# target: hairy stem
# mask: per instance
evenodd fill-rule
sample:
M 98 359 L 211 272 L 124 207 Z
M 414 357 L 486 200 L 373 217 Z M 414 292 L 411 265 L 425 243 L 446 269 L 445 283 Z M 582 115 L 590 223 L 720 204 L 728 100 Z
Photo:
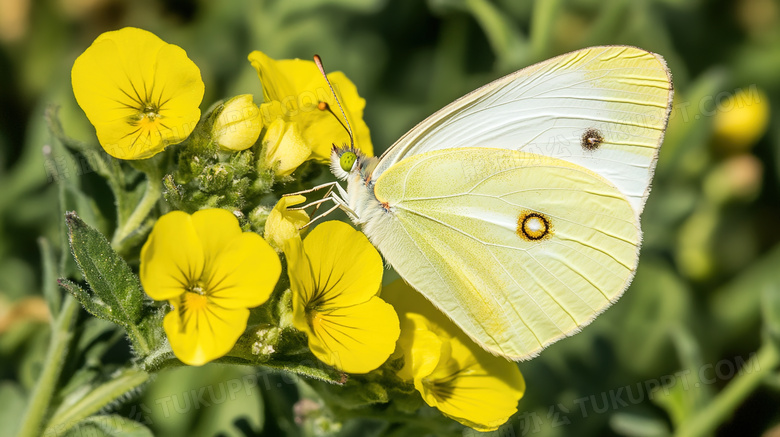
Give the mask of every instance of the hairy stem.
M 728 419 L 731 415 L 744 401 L 780 363 L 780 354 L 774 344 L 770 342 L 764 345 L 748 362 L 745 366 L 746 369 L 755 369 L 757 370 L 743 373 L 734 378 L 718 395 L 713 401 L 680 426 L 674 435 L 682 437 L 701 437 L 711 435 L 721 423 Z
M 44 366 L 29 400 L 25 414 L 21 421 L 22 425 L 17 435 L 21 437 L 32 437 L 39 436 L 43 420 L 48 410 L 50 401 L 54 393 L 73 335 L 73 325 L 76 319 L 80 306 L 74 297 L 67 295 L 64 300 L 64 304 L 54 325 Z
M 121 223 L 114 234 L 111 244 L 117 252 L 122 253 L 124 240 L 132 233 L 140 227 L 160 198 L 162 193 L 162 175 L 155 168 L 146 172 L 147 184 L 143 197 L 139 203 L 124 223 Z

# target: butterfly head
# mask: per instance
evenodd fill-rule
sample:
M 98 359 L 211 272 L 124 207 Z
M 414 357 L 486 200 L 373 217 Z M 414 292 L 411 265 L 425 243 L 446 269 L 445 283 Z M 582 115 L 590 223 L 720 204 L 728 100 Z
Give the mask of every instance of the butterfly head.
M 334 145 L 331 154 L 331 161 L 330 165 L 331 171 L 339 180 L 345 180 L 354 172 L 359 172 L 361 166 L 365 159 L 365 156 L 358 150 L 354 148 L 346 146 L 344 147 L 338 147 Z

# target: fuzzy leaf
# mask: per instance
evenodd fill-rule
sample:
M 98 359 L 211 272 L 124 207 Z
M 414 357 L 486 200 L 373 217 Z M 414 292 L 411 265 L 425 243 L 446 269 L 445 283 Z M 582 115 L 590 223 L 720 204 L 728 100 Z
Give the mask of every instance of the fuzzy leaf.
M 137 276 L 133 274 L 126 262 L 115 252 L 106 238 L 96 230 L 81 220 L 75 212 L 67 212 L 66 219 L 69 231 L 69 240 L 73 255 L 85 279 L 90 286 L 95 296 L 100 299 L 111 315 L 109 319 L 120 325 L 127 327 L 134 325 L 140 320 L 144 295 Z
M 77 299 L 88 312 L 96 317 L 116 323 L 120 325 L 120 321 L 115 318 L 110 308 L 100 299 L 90 294 L 90 293 L 74 282 L 64 278 L 60 278 L 57 282 L 63 288 Z
M 96 416 L 85 419 L 69 430 L 65 437 L 87 436 L 104 437 L 153 437 L 153 433 L 148 428 L 142 424 L 117 415 L 106 415 L 102 416 Z

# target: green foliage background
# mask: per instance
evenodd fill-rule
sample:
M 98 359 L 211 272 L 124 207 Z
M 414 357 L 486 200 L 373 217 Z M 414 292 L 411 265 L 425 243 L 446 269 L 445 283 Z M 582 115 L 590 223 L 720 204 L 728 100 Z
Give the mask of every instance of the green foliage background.
M 344 70 L 367 101 L 365 115 L 378 154 L 418 121 L 457 97 L 509 72 L 564 52 L 599 44 L 631 44 L 664 55 L 674 76 L 675 105 L 643 223 L 645 237 L 637 278 L 622 299 L 581 333 L 554 345 L 533 360 L 519 364 L 529 387 L 516 416 L 497 435 L 569 436 L 638 436 L 687 435 L 680 425 L 707 414 L 718 416 L 718 436 L 780 434 L 780 378 L 769 359 L 780 330 L 780 133 L 777 110 L 755 145 L 719 139 L 712 125 L 716 118 L 729 116 L 724 98 L 740 89 L 773 108 L 780 102 L 780 5 L 774 0 L 551 0 L 534 2 L 507 0 L 375 0 L 227 1 L 11 0 L 0 3 L 0 405 L 0 436 L 12 435 L 43 364 L 50 330 L 42 295 L 61 293 L 50 280 L 50 246 L 62 251 L 64 221 L 57 202 L 63 195 L 58 184 L 69 184 L 64 197 L 83 217 L 102 230 L 113 229 L 112 199 L 104 182 L 79 162 L 68 162 L 69 173 L 55 175 L 44 163 L 44 146 L 61 158 L 43 118 L 47 105 L 56 104 L 68 134 L 90 143 L 95 135 L 69 89 L 72 61 L 102 32 L 126 26 L 142 27 L 185 49 L 200 68 L 207 88 L 202 110 L 216 100 L 243 93 L 262 95 L 256 74 L 245 58 L 255 48 L 277 58 L 322 56 L 328 71 Z M 316 435 L 329 426 L 326 420 L 300 428 L 295 423 L 293 404 L 308 393 L 288 376 L 257 369 L 209 366 L 164 372 L 143 391 L 105 411 L 142 422 L 157 435 Z M 82 316 L 77 347 L 84 359 L 66 365 L 60 384 L 76 386 L 77 369 L 106 374 L 129 357 L 128 346 L 112 325 Z M 398 431 L 398 427 L 375 420 L 346 421 L 340 434 L 360 436 Z M 129 435 L 122 420 L 93 419 L 95 435 Z M 228 392 L 239 381 L 241 388 L 220 402 L 220 389 Z M 94 203 L 100 214 L 87 216 Z M 745 131 L 757 128 L 748 120 Z

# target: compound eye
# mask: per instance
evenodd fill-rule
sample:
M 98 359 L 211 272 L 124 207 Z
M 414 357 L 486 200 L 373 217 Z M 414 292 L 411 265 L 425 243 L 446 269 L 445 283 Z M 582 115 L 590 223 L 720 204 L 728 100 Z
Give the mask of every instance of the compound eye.
M 340 158 L 340 165 L 343 171 L 350 172 L 355 162 L 357 157 L 354 152 L 344 152 Z

